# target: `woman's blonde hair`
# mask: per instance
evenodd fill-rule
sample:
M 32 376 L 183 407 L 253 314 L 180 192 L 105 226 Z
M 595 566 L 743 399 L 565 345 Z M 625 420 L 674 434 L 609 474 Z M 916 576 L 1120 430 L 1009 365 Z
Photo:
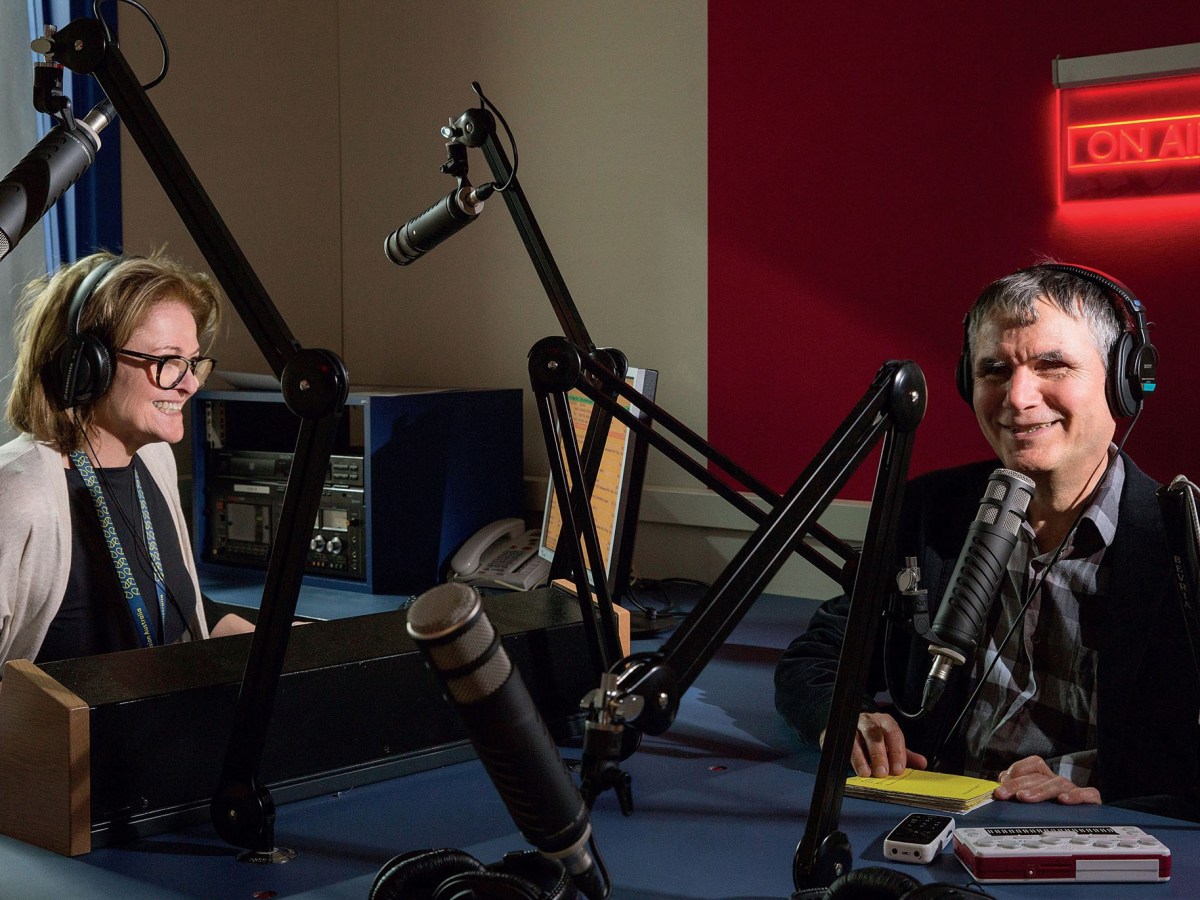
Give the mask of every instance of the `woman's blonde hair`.
M 91 294 L 80 316 L 78 331 L 101 340 L 110 352 L 124 345 L 155 306 L 165 302 L 180 302 L 190 311 L 196 323 L 201 352 L 207 352 L 219 328 L 221 316 L 220 290 L 210 277 L 163 255 L 119 258 L 109 252 L 98 252 L 29 283 L 22 292 L 13 333 L 17 354 L 6 412 L 10 425 L 66 453 L 82 447 L 84 431 L 90 426 L 97 397 L 70 410 L 63 408 L 54 387 L 59 376 L 59 360 L 69 335 L 68 315 L 74 295 L 87 274 L 107 261 L 120 259 Z

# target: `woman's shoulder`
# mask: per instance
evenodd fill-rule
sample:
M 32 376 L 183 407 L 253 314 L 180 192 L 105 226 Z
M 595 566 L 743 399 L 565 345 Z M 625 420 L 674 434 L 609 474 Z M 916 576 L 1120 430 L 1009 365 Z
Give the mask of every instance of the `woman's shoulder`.
M 36 476 L 46 477 L 62 467 L 62 458 L 60 453 L 47 445 L 23 434 L 0 446 L 0 477 L 10 486 L 14 487 L 21 483 L 29 483 L 34 481 Z
M 54 480 L 56 473 L 61 480 L 63 470 L 61 453 L 27 435 L 22 435 L 0 446 L 0 494 L 3 498 L 7 518 L 15 519 L 18 512 L 27 507 L 44 510 L 51 504 L 52 498 L 50 493 L 56 485 Z

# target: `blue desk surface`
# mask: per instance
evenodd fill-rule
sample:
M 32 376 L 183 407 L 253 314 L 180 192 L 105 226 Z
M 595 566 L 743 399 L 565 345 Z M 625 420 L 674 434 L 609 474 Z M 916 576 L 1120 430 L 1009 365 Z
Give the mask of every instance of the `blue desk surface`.
M 397 610 L 407 605 L 413 597 L 405 594 L 372 594 L 303 584 L 297 601 L 296 616 L 321 621 Z M 238 570 L 227 567 L 201 566 L 200 577 L 203 592 L 214 601 L 230 605 L 256 609 L 261 605 L 263 589 L 263 573 L 252 570 Z
M 623 765 L 633 776 L 635 813 L 623 819 L 611 793 L 599 799 L 592 818 L 599 849 L 613 877 L 615 897 L 637 900 L 786 898 L 790 894 L 792 858 L 803 831 L 817 764 L 816 754 L 801 750 L 773 710 L 771 671 L 779 652 L 806 622 L 812 603 L 764 596 L 684 697 L 677 721 L 667 734 L 650 739 Z M 279 807 L 276 825 L 276 843 L 297 851 L 296 859 L 284 865 L 256 866 L 235 862 L 234 851 L 203 826 L 67 859 L 0 836 L 0 896 L 19 899 L 58 896 L 145 898 L 365 898 L 378 869 L 398 852 L 430 847 L 456 847 L 490 863 L 509 851 L 527 848 L 480 764 L 473 761 Z M 962 824 L 1137 824 L 1164 841 L 1173 851 L 1173 878 L 1162 885 L 995 885 L 989 889 L 999 898 L 1194 897 L 1200 887 L 1200 826 L 1116 809 L 991 803 L 960 819 Z M 847 798 L 839 822 L 852 841 L 856 868 L 883 863 L 882 839 L 909 808 Z M 966 883 L 966 873 L 949 853 L 930 866 L 903 867 L 918 879 Z

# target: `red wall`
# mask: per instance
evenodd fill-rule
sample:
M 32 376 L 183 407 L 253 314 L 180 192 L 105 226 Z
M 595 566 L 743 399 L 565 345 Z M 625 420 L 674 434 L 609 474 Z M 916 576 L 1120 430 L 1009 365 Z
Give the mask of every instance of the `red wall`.
M 1108 202 L 1080 209 L 1056 205 L 1051 60 L 1200 41 L 1200 8 L 1193 3 L 885 2 L 834 4 L 710 0 L 709 59 L 709 432 L 712 443 L 778 490 L 786 489 L 863 394 L 880 365 L 888 359 L 913 358 L 926 373 L 930 407 L 918 432 L 912 473 L 989 456 L 970 409 L 956 396 L 953 379 L 965 309 L 986 282 L 1047 255 L 1095 266 L 1125 282 L 1145 303 L 1162 359 L 1157 394 L 1150 399 L 1127 448 L 1143 468 L 1162 481 L 1183 472 L 1196 481 L 1200 360 L 1194 345 L 1200 313 L 1194 306 L 1200 277 L 1200 199 Z M 866 499 L 874 477 L 872 471 L 858 474 L 842 496 Z

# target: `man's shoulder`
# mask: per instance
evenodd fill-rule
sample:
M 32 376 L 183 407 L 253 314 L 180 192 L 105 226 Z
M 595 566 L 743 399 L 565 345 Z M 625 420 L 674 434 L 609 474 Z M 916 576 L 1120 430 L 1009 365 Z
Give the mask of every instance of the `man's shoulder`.
M 984 460 L 953 467 L 931 471 L 913 478 L 906 489 L 906 494 L 932 501 L 960 498 L 966 491 L 968 502 L 977 503 L 979 498 L 976 493 L 986 482 L 989 475 L 1001 464 L 996 460 Z
M 913 555 L 924 556 L 926 568 L 933 557 L 952 558 L 959 554 L 964 536 L 975 516 L 989 475 L 999 465 L 995 460 L 979 462 L 927 472 L 911 480 L 905 488 L 899 533 L 901 556 Z
M 1131 492 L 1143 494 L 1153 494 L 1163 485 L 1140 469 L 1129 455 L 1123 452 L 1121 456 L 1124 464 L 1125 480 L 1125 491 L 1127 495 Z

